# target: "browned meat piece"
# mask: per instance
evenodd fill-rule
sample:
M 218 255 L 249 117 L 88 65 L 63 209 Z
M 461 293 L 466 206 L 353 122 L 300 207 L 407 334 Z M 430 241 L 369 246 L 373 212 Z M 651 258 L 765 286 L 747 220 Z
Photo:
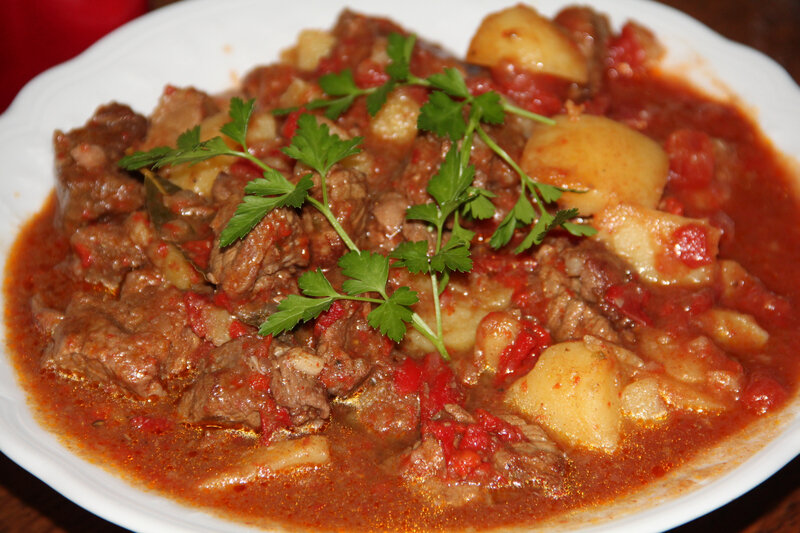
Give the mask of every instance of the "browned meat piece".
M 69 304 L 62 319 L 54 329 L 52 340 L 44 352 L 42 363 L 43 367 L 63 374 L 114 388 L 122 392 L 141 398 L 164 395 L 171 379 L 184 376 L 194 368 L 193 356 L 201 341 L 187 326 L 187 319 L 180 292 L 170 287 L 147 286 L 139 293 L 131 294 L 120 300 L 109 300 L 93 294 L 76 296 Z
M 56 130 L 54 135 L 57 175 L 56 190 L 59 202 L 59 215 L 58 222 L 68 232 L 107 215 L 129 213 L 141 207 L 144 201 L 142 184 L 118 168 L 116 164 L 127 148 L 144 137 L 147 125 L 146 119 L 132 111 L 129 107 L 117 104 L 111 104 L 100 108 L 84 127 L 65 133 Z
M 366 226 L 366 211 L 367 191 L 364 176 L 355 170 L 335 168 L 327 176 L 328 205 L 347 235 L 357 243 Z M 315 265 L 324 266 L 332 266 L 347 250 L 346 246 L 334 229 L 321 213 L 315 207 L 307 206 L 302 211 L 302 226 L 310 241 L 311 262 Z M 315 185 L 310 192 L 318 200 L 322 200 L 321 190 L 317 175 L 314 177 Z M 308 167 L 299 163 L 295 169 L 295 177 L 299 178 L 308 173 Z
M 571 248 L 564 240 L 552 240 L 541 246 L 536 256 L 539 263 L 538 274 L 541 292 L 547 302 L 544 321 L 555 342 L 579 339 L 588 334 L 597 336 L 612 342 L 619 342 L 621 337 L 611 320 L 615 320 L 619 328 L 633 326 L 630 321 L 620 316 L 601 300 L 608 286 L 626 279 L 625 271 L 603 248 L 590 243 L 580 248 Z
M 240 428 L 245 427 L 256 430 L 262 426 L 261 412 L 274 403 L 269 392 L 269 377 L 267 361 L 268 345 L 263 339 L 252 337 L 239 337 L 211 351 L 200 376 L 182 396 L 177 408 L 179 416 L 189 423 L 230 428 Z
M 242 88 L 245 94 L 249 98 L 255 98 L 260 107 L 268 109 L 279 107 L 278 103 L 281 96 L 289 86 L 294 78 L 295 72 L 293 67 L 286 65 L 270 65 L 256 68 L 249 73 L 242 82 Z
M 219 112 L 219 108 L 211 97 L 205 93 L 192 88 L 178 88 L 167 86 L 151 116 L 146 138 L 142 144 L 136 148 L 143 151 L 159 146 L 175 146 L 179 135 L 196 126 L 206 117 Z
M 566 456 L 546 434 L 540 426 L 526 423 L 520 418 L 513 416 L 507 416 L 502 418 L 521 430 L 527 440 L 510 444 L 507 448 L 499 448 L 492 458 L 494 468 L 512 485 L 529 485 L 537 487 L 550 496 L 558 496 L 564 493 L 564 472 L 567 467 Z
M 437 504 L 462 505 L 476 499 L 489 500 L 493 496 L 478 487 L 499 488 L 511 486 L 530 486 L 549 498 L 564 495 L 563 478 L 567 463 L 565 454 L 551 441 L 539 426 L 529 424 L 515 416 L 497 417 L 480 408 L 471 413 L 458 406 L 448 405 L 436 420 L 423 423 L 421 440 L 397 459 L 402 474 L 412 488 L 418 489 Z
M 223 173 L 216 180 L 212 190 L 213 201 L 222 205 L 210 225 L 216 236 L 209 260 L 208 279 L 236 301 L 237 315 L 248 322 L 259 321 L 266 314 L 275 310 L 276 302 L 289 293 L 296 292 L 296 284 L 293 278 L 299 268 L 307 267 L 309 259 L 308 238 L 300 226 L 300 220 L 294 210 L 287 208 L 280 208 L 272 211 L 244 238 L 223 249 L 218 248 L 219 235 L 233 215 L 243 195 L 243 181 L 239 178 Z
M 295 426 L 306 424 L 318 428 L 330 415 L 330 408 L 324 387 L 318 382 L 317 377 L 323 369 L 323 360 L 315 354 L 305 348 L 281 346 L 277 344 L 271 362 L 272 379 L 270 389 L 278 405 L 287 409 Z
M 314 379 L 322 367 L 322 361 L 308 350 L 290 347 L 255 336 L 242 336 L 212 350 L 200 376 L 181 398 L 178 407 L 179 414 L 189 423 L 235 428 L 239 427 L 272 431 L 277 427 L 304 425 L 305 430 L 319 428 L 330 415 L 326 392 Z
M 373 18 L 347 10 L 341 13 L 333 30 L 333 34 L 337 38 L 337 42 L 329 55 L 338 59 L 334 71 L 349 68 L 354 71 L 359 63 L 368 58 L 377 37 L 382 35 L 386 36 L 393 32 L 402 32 L 401 28 L 387 19 Z
M 565 273 L 574 280 L 573 286 L 580 297 L 593 304 L 601 303 L 607 290 L 610 286 L 624 283 L 630 279 L 625 263 L 617 256 L 611 253 L 601 244 L 595 241 L 583 240 L 576 246 L 564 247 L 560 255 L 563 261 Z
M 295 267 L 302 267 L 308 264 L 307 237 L 300 227 L 299 219 L 292 209 L 280 208 L 272 211 L 244 238 L 223 249 L 215 246 L 211 250 L 209 279 L 220 286 L 222 290 L 234 297 L 269 289 L 273 284 L 273 275 L 280 271 Z
M 126 273 L 143 265 L 147 260 L 143 250 L 131 240 L 125 227 L 117 223 L 96 223 L 79 228 L 70 236 L 70 244 L 74 253 L 71 259 L 71 266 L 74 273 L 90 283 L 100 283 L 112 290 L 116 290 Z
M 416 394 L 399 395 L 396 390 L 390 368 L 383 365 L 376 365 L 376 367 L 353 394 L 342 402 L 353 409 L 353 417 L 360 425 L 381 436 L 399 440 L 410 436 L 416 433 L 420 422 L 419 413 L 419 400 Z
M 330 393 L 336 395 L 344 395 L 354 389 L 367 375 L 375 362 L 387 359 L 392 348 L 391 342 L 368 324 L 367 316 L 371 310 L 370 304 L 347 301 L 340 301 L 335 303 L 327 313 L 318 318 L 315 332 L 318 336 L 317 354 L 325 360 L 325 365 L 319 377 Z
M 409 477 L 422 479 L 429 478 L 445 478 L 447 471 L 447 463 L 442 446 L 433 434 L 426 434 L 416 446 L 412 448 L 403 464 L 404 468 L 404 475 Z
M 589 81 L 588 86 L 592 95 L 601 88 L 607 66 L 605 62 L 608 54 L 608 44 L 612 33 L 607 18 L 588 7 L 574 6 L 562 10 L 553 21 L 567 30 L 572 39 L 577 43 L 579 49 L 588 61 Z

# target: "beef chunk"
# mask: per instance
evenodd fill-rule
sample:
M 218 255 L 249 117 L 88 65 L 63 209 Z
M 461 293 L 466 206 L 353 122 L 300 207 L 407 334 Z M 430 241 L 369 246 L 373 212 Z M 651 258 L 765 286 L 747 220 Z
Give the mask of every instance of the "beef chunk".
M 620 334 L 615 328 L 611 318 L 619 319 L 621 326 L 631 326 L 615 313 L 609 318 L 603 311 L 613 312 L 609 307 L 603 305 L 601 298 L 607 288 L 615 282 L 626 279 L 626 274 L 618 264 L 603 249 L 593 246 L 577 249 L 570 248 L 563 240 L 551 241 L 541 246 L 536 256 L 540 264 L 537 274 L 541 292 L 547 303 L 545 311 L 545 324 L 555 342 L 560 342 L 582 338 L 586 334 L 594 335 L 612 342 L 620 342 Z
M 117 288 L 127 272 L 143 265 L 147 260 L 144 251 L 130 239 L 127 229 L 122 225 L 114 223 L 96 223 L 79 228 L 70 236 L 70 244 L 74 253 L 70 263 L 73 273 L 90 283 L 100 283 L 113 290 Z
M 146 286 L 140 293 L 130 294 L 119 300 L 112 300 L 93 294 L 77 294 L 69 304 L 62 320 L 54 327 L 51 341 L 44 353 L 42 363 L 43 367 L 63 374 L 114 388 L 120 392 L 140 398 L 166 395 L 170 380 L 184 376 L 194 368 L 193 354 L 200 343 L 199 339 L 187 326 L 187 319 L 180 292 L 170 287 Z
M 159 146 L 175 146 L 178 138 L 182 133 L 198 125 L 204 118 L 219 112 L 219 108 L 211 97 L 205 93 L 192 88 L 178 88 L 167 86 L 151 116 L 150 123 L 146 138 L 141 146 L 136 147 L 140 150 L 146 151 Z
M 320 380 L 331 394 L 342 395 L 349 393 L 366 377 L 375 362 L 387 359 L 393 345 L 367 322 L 367 316 L 371 310 L 370 304 L 348 301 L 339 301 L 334 304 L 329 311 L 318 319 L 315 331 L 318 335 L 317 353 L 326 363 L 320 375 Z
M 355 170 L 339 168 L 334 168 L 327 177 L 328 205 L 347 235 L 356 238 L 364 233 L 366 225 L 366 209 L 367 191 L 364 176 Z M 310 241 L 311 262 L 320 266 L 332 266 L 348 250 L 336 231 L 322 214 L 315 207 L 307 206 L 302 212 L 302 225 Z M 310 191 L 318 200 L 322 199 L 320 184 L 315 176 L 315 185 Z M 308 167 L 299 163 L 295 169 L 295 176 L 298 178 L 308 173 Z
M 399 395 L 395 387 L 390 367 L 379 364 L 344 403 L 353 409 L 352 417 L 361 426 L 376 434 L 394 439 L 403 439 L 416 433 L 420 422 L 419 409 L 419 397 L 413 394 Z
M 287 208 L 274 209 L 245 237 L 222 249 L 217 246 L 220 234 L 242 200 L 244 184 L 241 179 L 227 174 L 219 174 L 211 193 L 220 208 L 211 225 L 216 237 L 209 261 L 208 279 L 216 284 L 242 308 L 237 314 L 248 322 L 259 321 L 266 314 L 275 310 L 278 301 L 286 295 L 297 291 L 293 278 L 299 268 L 307 267 L 309 258 L 308 238 L 300 226 L 300 220 L 294 210 Z
M 318 428 L 330 416 L 330 408 L 324 388 L 316 379 L 323 367 L 323 360 L 308 349 L 296 347 L 292 348 L 277 346 L 271 361 L 272 378 L 271 389 L 276 402 L 281 406 L 287 409 L 294 425 L 299 426 L 305 424 Z
M 573 6 L 562 10 L 553 21 L 566 29 L 568 33 L 586 59 L 589 67 L 589 90 L 593 94 L 599 91 L 603 83 L 607 66 L 606 61 L 608 53 L 608 46 L 612 33 L 607 18 L 590 8 L 582 6 Z
M 59 222 L 67 232 L 107 215 L 128 213 L 140 208 L 144 200 L 142 184 L 118 168 L 117 162 L 128 148 L 144 137 L 147 125 L 146 119 L 126 106 L 118 104 L 110 104 L 98 109 L 85 126 L 67 133 L 56 131 L 54 135 L 54 147 L 56 155 L 57 178 L 56 189 L 59 202 Z
M 269 393 L 268 344 L 262 339 L 254 337 L 244 336 L 226 343 L 210 352 L 207 358 L 207 362 L 199 377 L 182 396 L 177 409 L 179 416 L 189 423 L 230 428 L 246 428 L 257 430 L 262 425 L 261 414 L 269 405 L 274 403 Z
M 310 351 L 273 342 L 254 336 L 242 336 L 214 349 L 208 356 L 208 362 L 200 376 L 181 398 L 178 407 L 179 414 L 189 423 L 234 428 L 246 428 L 272 432 L 276 427 L 303 426 L 305 430 L 320 428 L 330 414 L 327 396 L 315 379 L 323 363 Z

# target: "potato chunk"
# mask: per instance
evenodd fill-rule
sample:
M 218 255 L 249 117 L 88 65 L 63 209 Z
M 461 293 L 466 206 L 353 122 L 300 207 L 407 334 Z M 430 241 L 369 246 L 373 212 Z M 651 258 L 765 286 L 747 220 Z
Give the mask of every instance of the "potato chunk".
M 274 443 L 267 447 L 260 447 L 241 459 L 237 466 L 207 479 L 199 485 L 204 489 L 219 489 L 234 485 L 247 483 L 293 468 L 322 466 L 330 462 L 330 452 L 327 438 L 319 435 L 310 435 L 298 439 L 281 441 Z
M 628 204 L 619 204 L 603 211 L 595 218 L 594 225 L 599 231 L 596 237 L 629 263 L 642 279 L 655 284 L 682 286 L 700 286 L 710 284 L 713 280 L 720 235 L 720 230 L 699 219 L 692 219 L 656 210 Z
M 584 215 L 596 213 L 606 206 L 622 202 L 653 208 L 657 206 L 667 179 L 669 163 L 665 152 L 656 142 L 623 124 L 604 117 L 587 115 L 573 117 L 555 116 L 556 124 L 552 126 L 539 125 L 535 128 L 523 151 L 521 166 L 536 181 L 576 190 L 587 190 L 582 193 L 565 193 L 558 202 L 565 207 L 575 207 Z
M 417 119 L 420 113 L 420 104 L 409 95 L 407 91 L 401 88 L 394 91 L 389 95 L 386 102 L 370 123 L 369 130 L 374 137 L 384 143 L 389 142 L 401 145 L 409 145 L 417 136 Z
M 546 428 L 563 444 L 611 452 L 617 447 L 621 431 L 620 384 L 619 365 L 610 346 L 594 343 L 590 346 L 580 340 L 553 345 L 543 352 L 533 370 L 512 385 L 506 393 L 505 401 Z
M 757 352 L 765 347 L 769 339 L 768 332 L 761 328 L 753 316 L 728 309 L 715 308 L 701 315 L 698 319 L 701 328 L 720 346 L 730 351 L 748 353 Z
M 307 29 L 300 32 L 298 36 L 296 46 L 282 53 L 282 60 L 304 71 L 311 71 L 318 67 L 320 59 L 329 54 L 335 42 L 335 37 L 327 31 L 312 29 Z
M 586 59 L 580 52 L 577 46 L 560 28 L 541 16 L 531 7 L 520 4 L 489 15 L 482 22 L 471 42 L 467 54 L 467 61 L 477 64 L 492 67 L 505 60 L 530 71 L 551 74 L 579 83 L 586 83 L 588 79 L 588 69 Z

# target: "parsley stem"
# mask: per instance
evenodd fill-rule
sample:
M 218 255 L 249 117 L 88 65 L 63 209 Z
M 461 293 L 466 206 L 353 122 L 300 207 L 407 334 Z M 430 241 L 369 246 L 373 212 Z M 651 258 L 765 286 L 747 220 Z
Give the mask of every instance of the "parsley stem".
M 430 328 L 426 322 L 415 312 L 412 314 L 412 324 L 415 329 L 431 342 L 444 360 L 449 361 L 450 357 L 444 344 L 442 336 L 437 336 Z
M 313 205 L 321 213 L 322 213 L 349 249 L 354 252 L 359 252 L 360 250 L 350 238 L 326 204 L 323 204 L 309 195 L 306 200 Z
M 432 271 L 430 275 L 435 317 L 435 321 L 437 330 L 437 336 L 439 339 L 443 339 L 443 332 L 441 312 L 439 297 L 438 282 L 436 271 Z
M 485 131 L 482 127 L 478 126 L 476 130 L 480 138 L 502 159 L 511 166 L 520 177 L 522 184 L 521 194 L 525 195 L 525 190 L 528 189 L 535 201 L 541 213 L 545 211 L 543 203 L 535 189 L 533 181 L 519 166 Z
M 503 98 L 501 104 L 505 112 L 506 111 L 547 125 L 554 125 L 557 123 L 552 119 L 536 113 L 534 113 L 510 103 Z

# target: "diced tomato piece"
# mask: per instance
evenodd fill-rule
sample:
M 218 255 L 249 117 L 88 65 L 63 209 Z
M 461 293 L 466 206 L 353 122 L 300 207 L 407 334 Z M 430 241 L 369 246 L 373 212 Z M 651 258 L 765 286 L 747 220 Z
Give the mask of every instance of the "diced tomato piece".
M 671 248 L 680 261 L 690 268 L 697 268 L 711 263 L 713 259 L 711 255 L 706 228 L 699 224 L 691 223 L 682 226 L 675 230 L 671 237 Z
M 442 447 L 443 453 L 445 460 L 449 463 L 456 448 L 455 442 L 457 430 L 462 430 L 457 424 L 450 422 L 429 421 L 424 422 L 422 430 L 423 434 L 432 434 L 438 441 Z
M 266 445 L 270 444 L 273 435 L 278 429 L 288 427 L 291 423 L 291 419 L 287 410 L 283 407 L 276 404 L 269 396 L 260 412 L 261 420 L 261 434 L 260 441 L 262 445 Z
M 647 60 L 647 52 L 640 40 L 637 34 L 636 28 L 630 23 L 626 23 L 623 27 L 619 35 L 610 40 L 608 48 L 609 67 L 620 74 L 625 74 L 629 75 L 642 68 Z
M 652 320 L 645 311 L 645 307 L 650 298 L 650 292 L 638 283 L 633 282 L 629 282 L 624 284 L 613 285 L 608 288 L 604 295 L 604 301 L 620 312 L 628 318 L 641 325 L 652 325 Z
M 788 392 L 786 388 L 773 377 L 764 372 L 756 371 L 750 377 L 742 393 L 741 399 L 742 403 L 747 410 L 756 414 L 762 415 L 782 405 L 788 399 Z
M 510 62 L 501 62 L 491 70 L 492 79 L 500 91 L 522 107 L 532 112 L 548 116 L 555 114 L 561 111 L 570 84 L 567 80 L 547 74 L 530 72 L 520 68 Z
M 203 269 L 207 268 L 213 244 L 211 238 L 207 239 L 183 242 L 180 247 L 187 253 L 190 259 L 194 264 Z
M 188 291 L 183 294 L 183 300 L 187 313 L 189 325 L 193 332 L 203 339 L 208 334 L 206 322 L 203 315 L 203 310 L 210 305 L 208 299 L 204 296 L 191 291 Z
M 301 115 L 308 112 L 304 107 L 291 112 L 287 117 L 281 129 L 281 135 L 288 143 L 294 136 L 298 127 L 298 120 Z
M 671 186 L 690 188 L 694 189 L 707 187 L 713 181 L 715 161 L 712 140 L 706 133 L 694 130 L 681 129 L 671 133 L 665 144 L 665 148 L 669 157 L 669 182 Z
M 231 338 L 234 339 L 246 334 L 250 331 L 250 327 L 243 323 L 237 319 L 231 320 L 228 333 Z
M 232 175 L 252 180 L 263 176 L 263 170 L 258 167 L 255 163 L 245 159 L 239 158 L 230 166 L 229 171 Z
M 487 92 L 498 90 L 497 86 L 492 79 L 486 76 L 478 76 L 480 77 L 469 78 L 466 82 L 470 94 L 474 96 L 478 96 Z
M 447 404 L 454 404 L 461 405 L 464 399 L 463 392 L 459 389 L 452 370 L 441 358 L 437 353 L 428 353 L 424 361 L 423 370 L 423 380 L 428 389 L 423 389 L 420 396 L 420 413 L 422 420 L 429 420 Z
M 340 301 L 335 301 L 328 310 L 320 314 L 316 320 L 314 330 L 314 335 L 318 337 L 333 324 L 344 317 L 346 314 L 346 310 L 344 304 Z
M 477 425 L 472 424 L 466 428 L 458 447 L 461 450 L 471 450 L 483 453 L 486 456 L 490 455 L 497 449 L 497 443 L 491 437 L 488 431 Z
M 394 383 L 397 393 L 404 396 L 411 393 L 419 391 L 422 383 L 422 363 L 408 356 L 396 369 L 394 373 Z
M 78 243 L 73 245 L 73 249 L 78 256 L 80 260 L 82 267 L 87 268 L 91 266 L 94 261 L 89 248 L 82 244 Z
M 478 424 L 487 431 L 497 436 L 502 440 L 510 443 L 515 442 L 519 442 L 527 440 L 521 430 L 512 424 L 479 408 L 474 413 Z
M 551 337 L 545 329 L 538 325 L 526 320 L 521 330 L 511 345 L 507 346 L 501 354 L 495 379 L 496 384 L 501 384 L 516 376 L 526 373 L 534 367 L 539 355 L 551 344 Z
M 354 81 L 359 88 L 369 88 L 381 86 L 390 79 L 383 66 L 370 59 L 368 59 L 361 62 L 357 67 L 354 74 Z
M 682 202 L 673 196 L 668 196 L 663 198 L 659 207 L 660 210 L 673 214 L 682 216 L 684 213 L 684 206 Z
M 252 389 L 260 391 L 268 392 L 270 387 L 270 376 L 255 372 L 249 376 L 248 380 L 248 384 Z
M 475 450 L 469 450 L 459 449 L 454 451 L 448 464 L 448 470 L 456 479 L 465 479 L 473 476 L 475 472 L 483 463 L 481 456 Z

